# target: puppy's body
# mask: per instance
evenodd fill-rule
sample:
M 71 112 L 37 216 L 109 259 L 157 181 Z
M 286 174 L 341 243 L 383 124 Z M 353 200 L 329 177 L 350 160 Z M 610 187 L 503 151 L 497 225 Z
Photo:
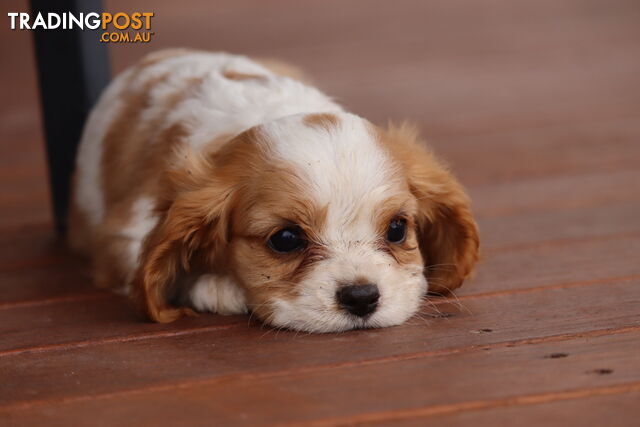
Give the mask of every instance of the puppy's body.
M 406 130 L 384 131 L 347 112 L 316 89 L 242 56 L 187 51 L 164 51 L 151 55 L 118 77 L 105 92 L 88 120 L 79 150 L 70 231 L 71 244 L 91 255 L 97 284 L 131 293 L 151 319 L 169 321 L 192 309 L 228 314 L 245 312 L 247 307 L 271 324 L 314 332 L 399 324 L 415 312 L 431 278 L 431 289 L 445 290 L 459 285 L 477 258 L 477 232 L 464 195 L 456 183 Z M 385 240 L 391 222 L 407 227 L 401 242 Z M 284 233 L 289 240 L 294 232 L 299 246 L 285 253 L 275 246 Z M 363 289 L 374 290 L 376 295 L 361 296 Z M 365 306 L 350 297 L 369 298 Z

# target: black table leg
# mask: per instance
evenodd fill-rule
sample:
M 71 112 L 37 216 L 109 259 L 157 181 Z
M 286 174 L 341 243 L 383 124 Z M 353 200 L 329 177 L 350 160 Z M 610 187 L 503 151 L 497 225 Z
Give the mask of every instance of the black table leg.
M 33 30 L 40 91 L 53 207 L 56 229 L 62 233 L 66 228 L 67 213 L 70 193 L 70 184 L 75 162 L 75 157 L 83 126 L 89 112 L 103 89 L 108 83 L 110 76 L 107 46 L 99 41 L 99 30 L 60 29 L 52 30 Z M 100 13 L 102 9 L 100 0 L 30 0 L 32 18 L 39 12 L 44 15 L 49 12 Z

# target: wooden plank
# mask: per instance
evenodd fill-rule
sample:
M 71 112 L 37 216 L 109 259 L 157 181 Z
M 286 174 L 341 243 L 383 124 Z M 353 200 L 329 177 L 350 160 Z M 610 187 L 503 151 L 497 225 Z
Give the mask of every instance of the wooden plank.
M 431 144 L 438 152 L 452 163 L 454 172 L 470 190 L 477 213 L 482 216 L 517 212 L 529 208 L 539 211 L 545 208 L 551 209 L 588 207 L 597 204 L 634 200 L 639 201 L 640 180 L 637 165 L 640 160 L 640 144 L 636 143 L 640 135 L 640 120 L 633 120 L 579 124 L 541 129 L 532 129 L 495 135 L 475 135 L 471 137 L 451 137 L 432 140 Z M 44 167 L 39 162 L 28 176 L 19 180 L 23 185 L 13 185 L 2 193 L 14 199 L 13 203 L 4 202 L 8 222 L 21 209 L 36 206 L 45 196 L 43 178 L 38 172 Z M 30 213 L 25 220 L 38 212 Z
M 640 365 L 635 363 L 640 345 L 640 330 L 628 333 L 514 347 L 482 349 L 429 357 L 391 358 L 375 363 L 358 363 L 332 367 L 330 376 L 325 369 L 296 369 L 263 375 L 244 374 L 230 377 L 180 383 L 176 388 L 159 386 L 117 394 L 106 394 L 97 398 L 84 395 L 69 399 L 59 395 L 51 400 L 13 405 L 2 408 L 4 418 L 18 421 L 51 419 L 71 423 L 94 418 L 96 413 L 102 413 L 105 424 L 132 423 L 150 424 L 180 419 L 183 424 L 212 417 L 221 425 L 291 423 L 310 425 L 332 425 L 358 422 L 370 423 L 499 406 L 520 400 L 554 401 L 568 395 L 598 395 L 608 391 L 640 390 Z M 624 419 L 636 419 L 638 409 Z M 566 357 L 553 357 L 561 351 Z
M 550 246 L 543 245 L 503 251 L 488 252 L 478 266 L 476 276 L 457 291 L 458 296 L 500 292 L 507 292 L 539 287 L 557 286 L 606 281 L 618 277 L 636 276 L 640 274 L 640 265 L 630 261 L 640 253 L 640 235 L 618 236 L 601 240 L 585 241 L 578 244 L 571 242 L 560 243 Z
M 456 174 L 466 186 L 471 187 L 496 183 L 502 184 L 525 179 L 544 179 L 557 176 L 568 177 L 579 174 L 602 172 L 637 171 L 637 165 L 640 158 L 640 146 L 637 142 L 640 135 L 640 122 L 636 116 L 625 120 L 597 121 L 552 127 L 530 128 L 509 132 L 440 138 L 435 138 L 430 141 L 435 150 L 451 163 Z M 514 195 L 516 199 L 525 197 L 527 193 Z
M 538 287 L 576 285 L 607 281 L 640 274 L 640 266 L 630 261 L 640 250 L 640 234 L 626 236 L 614 236 L 582 242 L 556 242 L 552 245 L 526 246 L 500 251 L 487 251 L 478 266 L 475 276 L 456 292 L 458 296 L 515 291 Z M 60 264 L 42 265 L 34 269 L 27 267 L 14 272 L 4 273 L 0 288 L 0 319 L 7 317 L 27 322 L 24 327 L 29 330 L 29 318 L 38 318 L 29 311 L 22 315 L 13 312 L 2 315 L 2 309 L 34 306 L 43 315 L 49 311 L 41 306 L 59 301 L 87 300 L 97 298 L 112 298 L 110 293 L 93 287 L 87 271 L 80 266 L 65 266 L 62 261 Z M 73 309 L 59 313 L 73 316 Z M 0 321 L 0 332 L 2 325 L 13 324 Z M 46 317 L 57 318 L 50 312 Z M 70 303 L 68 307 L 73 307 L 74 303 Z
M 6 229 L 0 234 L 0 274 L 2 278 L 0 282 L 0 308 L 17 303 L 32 302 L 38 300 L 48 300 L 52 298 L 66 298 L 72 295 L 95 295 L 97 290 L 90 285 L 90 278 L 86 261 L 71 254 L 66 247 L 64 240 L 54 235 L 53 229 L 51 224 L 44 225 Z
M 129 389 L 160 386 L 187 381 L 196 381 L 250 373 L 254 374 L 323 365 L 330 371 L 335 364 L 356 363 L 362 360 L 417 355 L 456 353 L 464 349 L 521 344 L 543 340 L 562 340 L 581 335 L 600 335 L 608 331 L 640 328 L 637 308 L 640 303 L 639 280 L 630 282 L 573 289 L 561 289 L 466 300 L 462 308 L 454 304 L 444 304 L 437 306 L 446 316 L 425 308 L 424 319 L 415 319 L 402 326 L 377 330 L 355 331 L 339 334 L 309 335 L 283 331 L 277 332 L 244 323 L 235 326 L 208 332 L 176 334 L 162 339 L 139 339 L 122 342 L 72 343 L 51 349 L 44 348 L 31 352 L 15 348 L 2 354 L 0 366 L 4 366 L 0 386 L 0 406 L 35 400 L 107 394 Z M 103 326 L 97 322 L 85 327 L 80 320 L 76 327 L 88 331 L 115 326 L 111 322 Z M 3 344 L 6 349 L 16 342 L 4 334 Z M 50 328 L 46 333 L 55 334 L 56 328 Z
M 454 135 L 466 134 L 475 147 L 452 155 L 452 162 L 465 183 L 473 185 L 477 171 L 494 170 L 494 166 L 466 168 L 467 164 L 476 161 L 479 147 L 486 147 L 496 135 L 479 138 L 479 131 L 534 127 L 564 121 L 600 121 L 633 116 L 638 109 L 638 100 L 629 89 L 638 83 L 637 58 L 626 53 L 637 41 L 636 10 L 621 3 L 603 8 L 596 19 L 573 1 L 560 5 L 564 14 L 557 14 L 559 6 L 553 3 L 553 20 L 544 14 L 550 2 L 524 8 L 500 1 L 494 9 L 467 4 L 463 7 L 426 5 L 415 2 L 359 8 L 351 1 L 348 6 L 339 6 L 345 15 L 337 21 L 330 5 L 313 6 L 314 13 L 302 18 L 294 13 L 309 6 L 280 5 L 241 7 L 217 8 L 216 17 L 226 16 L 215 28 L 191 15 L 160 14 L 155 19 L 165 36 L 151 45 L 132 46 L 114 51 L 119 67 L 130 64 L 148 50 L 162 48 L 169 34 L 188 45 L 210 49 L 221 48 L 250 53 L 283 55 L 317 72 L 319 81 L 365 116 L 383 121 L 389 116 L 410 117 L 422 124 L 427 135 L 435 136 L 434 145 L 449 157 L 448 147 L 456 144 Z M 42 155 L 38 139 L 37 95 L 33 88 L 32 60 L 27 54 L 31 40 L 7 29 L 2 33 L 14 50 L 2 52 L 16 60 L 6 61 L 12 85 L 6 85 L 7 98 L 12 100 L 10 108 L 1 106 L 8 119 L 0 123 L 9 136 L 1 151 L 12 176 L 0 193 L 18 197 L 16 208 L 2 210 L 0 217 L 7 225 L 41 221 L 47 218 Z M 598 145 L 599 157 L 588 163 L 589 168 L 612 167 L 607 157 L 621 153 L 629 154 L 617 160 L 627 165 L 638 160 L 633 151 L 617 150 L 619 137 L 638 140 L 625 123 L 610 123 L 607 133 L 577 129 L 577 143 L 592 139 L 608 143 Z M 575 164 L 573 157 L 560 156 L 543 161 L 503 162 L 497 167 L 518 166 L 526 171 L 534 165 L 544 169 L 549 161 L 559 170 Z M 463 34 L 453 34 L 438 16 L 451 14 L 453 9 L 466 22 Z M 16 180 L 13 164 L 19 156 L 33 166 Z M 38 202 L 22 199 L 23 175 L 32 179 L 27 185 Z M 236 24 L 238 20 L 251 23 L 256 35 L 250 37 Z M 291 38 L 292 23 L 306 26 L 304 31 Z M 521 138 L 522 131 L 503 136 L 508 144 Z M 533 38 L 523 29 L 535 23 L 537 37 Z M 508 147 L 496 153 L 496 162 L 510 154 Z M 381 16 L 398 17 L 380 27 Z M 559 43 L 552 37 L 570 37 L 572 43 Z M 256 19 L 257 8 L 272 19 Z M 575 145 L 572 155 L 579 155 L 586 148 Z M 531 141 L 548 140 L 543 131 Z M 428 60 L 414 52 L 429 51 Z M 187 26 L 177 16 L 196 22 Z M 537 158 L 526 152 L 520 155 L 529 160 Z M 548 174 L 545 169 L 527 173 Z M 540 25 L 548 29 L 541 35 Z M 428 26 L 423 19 L 434 20 Z M 420 25 L 402 25 L 408 21 Z
M 482 234 L 482 247 L 487 248 L 508 245 L 578 237 L 596 237 L 606 235 L 640 231 L 640 223 L 635 220 L 640 212 L 640 192 L 636 191 L 640 174 L 629 172 L 614 176 L 611 180 L 603 179 L 600 185 L 590 190 L 589 180 L 582 176 L 571 177 L 568 181 L 577 188 L 573 191 L 566 185 L 566 181 L 560 181 L 557 187 L 567 191 L 563 202 L 555 202 L 563 197 L 559 191 L 548 197 L 544 193 L 544 188 L 553 188 L 559 182 L 551 178 L 538 183 L 515 184 L 485 187 L 474 199 Z M 34 226 L 15 229 L 5 229 L 0 238 L 2 245 L 0 251 L 0 271 L 6 271 L 24 262 L 28 256 L 30 265 L 34 266 L 41 260 L 52 263 L 52 256 L 58 260 L 67 259 L 62 241 L 56 241 L 47 227 Z M 586 180 L 585 184 L 580 184 L 580 180 Z M 588 194 L 592 190 L 591 202 Z
M 34 351 L 64 348 L 67 343 L 72 343 L 77 346 L 97 344 L 108 342 L 119 342 L 171 336 L 183 333 L 197 333 L 225 328 L 231 325 L 246 325 L 250 320 L 245 316 L 224 316 L 204 315 L 193 318 L 186 318 L 170 324 L 155 324 L 141 317 L 131 306 L 127 299 L 103 291 L 76 295 L 72 298 L 60 298 L 50 303 L 45 299 L 42 304 L 21 304 L 0 310 L 0 317 L 5 323 L 0 326 L 0 333 L 3 337 L 0 347 L 0 355 L 5 351 L 12 352 L 19 348 L 30 348 Z
M 621 386 L 619 394 L 617 389 L 613 388 L 604 391 L 602 395 L 583 397 L 566 396 L 566 400 L 525 402 L 498 407 L 458 412 L 451 415 L 409 419 L 401 422 L 395 421 L 388 423 L 398 426 L 423 426 L 427 423 L 445 427 L 460 427 L 472 425 L 485 426 L 511 425 L 516 420 L 526 420 L 527 425 L 561 425 L 567 427 L 600 426 L 617 427 L 631 427 L 637 425 L 637 421 L 640 416 L 640 390 L 625 392 Z
M 505 210 L 505 203 L 512 210 L 510 203 L 521 208 L 531 205 L 538 209 L 546 204 L 551 210 L 554 204 L 582 207 L 587 203 L 627 200 L 637 200 L 640 186 L 637 165 L 640 160 L 640 144 L 636 143 L 640 135 L 640 120 L 635 119 L 560 126 L 554 128 L 530 129 L 499 134 L 441 138 L 430 141 L 435 150 L 452 164 L 454 172 L 470 190 L 479 214 L 484 215 L 485 211 L 492 211 L 492 203 L 498 203 L 498 212 Z M 43 177 L 36 173 L 44 167 L 38 162 L 31 173 L 30 183 L 34 190 L 24 189 L 28 184 L 9 187 L 4 193 L 16 198 L 13 206 L 7 206 L 15 216 L 17 208 L 35 205 L 44 197 L 42 181 Z M 589 188 L 593 188 L 593 201 L 588 200 Z M 17 221 L 11 219 L 7 213 L 7 221 Z
M 566 176 L 555 176 L 551 174 L 545 177 L 528 179 L 524 173 L 521 180 L 514 176 L 510 181 L 490 183 L 485 185 L 476 185 L 472 182 L 468 182 L 468 189 L 472 202 L 474 212 L 479 218 L 504 216 L 526 213 L 584 209 L 612 204 L 620 204 L 631 201 L 640 201 L 640 170 L 625 170 L 613 172 L 598 172 L 597 170 L 591 173 L 582 173 Z M 11 207 L 0 201 L 4 207 L 11 211 L 22 209 L 27 205 L 33 205 L 45 197 L 45 188 L 42 184 L 42 191 L 26 196 L 22 190 L 11 190 L 21 193 L 21 200 Z M 34 224 L 29 227 L 24 227 L 23 233 L 31 233 L 33 229 L 42 230 L 42 224 Z M 2 234 L 12 235 L 12 228 L 5 227 Z M 495 172 L 487 168 L 484 172 L 489 175 Z M 0 261 L 4 258 L 0 253 Z
M 3 209 L 0 212 L 0 227 L 7 228 L 17 228 L 34 225 L 37 226 L 44 224 L 49 225 L 51 217 L 47 200 L 48 194 L 44 191 L 40 191 L 36 194 L 24 195 L 21 199 L 12 205 L 3 205 Z M 46 179 L 42 182 L 46 182 Z
M 106 297 L 111 294 L 104 290 L 100 290 L 93 286 L 87 271 L 79 266 L 73 266 L 66 269 L 59 265 L 45 265 L 32 269 L 23 269 L 16 272 L 2 273 L 2 281 L 0 285 L 0 310 L 18 306 L 41 305 L 47 301 L 90 298 L 100 295 Z
M 44 274 L 15 275 L 11 286 L 7 286 L 2 295 L 9 298 L 4 304 L 0 304 L 0 334 L 4 339 L 0 346 L 0 351 L 33 346 L 58 345 L 75 341 L 115 339 L 116 337 L 173 331 L 180 327 L 197 328 L 233 323 L 246 324 L 247 318 L 243 316 L 228 318 L 212 315 L 203 315 L 195 322 L 188 320 L 178 326 L 167 328 L 148 324 L 137 317 L 125 299 L 94 289 L 86 278 L 55 274 L 46 279 L 47 269 L 39 268 Z M 625 278 L 640 278 L 640 264 L 629 262 L 640 250 L 640 236 L 584 242 L 580 245 L 567 244 L 550 247 L 537 247 L 489 254 L 479 266 L 476 278 L 463 286 L 456 294 L 463 299 L 483 294 L 516 292 L 538 287 L 548 287 L 602 285 Z M 31 299 L 23 299 L 26 293 L 31 294 Z M 50 325 L 58 325 L 54 330 L 50 331 Z M 47 292 L 49 286 L 55 289 Z
M 640 230 L 640 223 L 636 219 L 640 211 L 640 200 L 634 202 L 637 193 L 633 181 L 623 185 L 625 178 L 637 179 L 638 173 L 621 173 L 593 190 L 595 196 L 601 199 L 588 207 L 588 184 L 578 188 L 581 195 L 565 197 L 565 203 L 552 203 L 562 197 L 558 191 L 547 205 L 541 188 L 555 187 L 554 180 L 545 180 L 536 187 L 540 190 L 535 196 L 528 196 L 521 206 L 509 212 L 509 195 L 533 194 L 537 191 L 526 192 L 527 186 L 517 185 L 484 188 L 482 197 L 478 197 L 481 206 L 479 218 L 482 248 L 486 259 L 490 259 L 490 253 L 527 249 L 531 246 L 538 245 L 552 247 L 555 243 L 563 247 L 569 242 L 577 243 L 589 240 L 634 238 Z M 0 304 L 28 301 L 39 298 L 47 299 L 75 294 L 92 294 L 96 291 L 87 285 L 90 281 L 85 265 L 81 260 L 70 255 L 64 248 L 64 242 L 55 239 L 49 227 L 38 226 L 6 230 L 0 236 L 0 270 L 3 274 L 3 279 L 0 283 Z M 629 251 L 618 245 L 610 248 L 613 252 L 595 257 L 599 263 L 603 258 L 617 265 L 624 260 L 615 258 L 616 250 Z M 550 251 L 555 254 L 584 252 L 576 247 Z M 534 254 L 550 259 L 543 251 L 532 249 Z M 568 181 L 577 185 L 582 177 L 573 177 Z M 592 243 L 586 242 L 585 251 L 592 247 Z M 612 276 L 618 276 L 635 273 L 624 272 Z M 617 196 L 607 196 L 613 192 L 617 192 Z M 491 213 L 492 208 L 499 212 Z M 501 264 L 498 270 L 507 264 Z M 617 198 L 619 203 L 612 203 Z
M 583 173 L 566 176 L 548 176 L 541 178 L 514 180 L 477 186 L 470 186 L 468 190 L 472 203 L 474 214 L 479 218 L 501 217 L 544 212 L 553 212 L 575 210 L 583 210 L 610 205 L 617 205 L 632 202 L 640 202 L 640 170 L 623 170 L 614 172 L 603 172 Z
M 471 1 L 442 6 L 429 2 L 403 1 L 387 5 L 378 2 L 373 8 L 363 2 L 344 3 L 253 5 L 249 7 L 217 7 L 215 16 L 225 16 L 211 26 L 209 17 L 187 15 L 179 12 L 157 17 L 156 25 L 174 37 L 171 41 L 208 49 L 220 49 L 278 57 L 291 60 L 309 69 L 320 83 L 355 111 L 377 120 L 407 117 L 422 119 L 439 133 L 484 130 L 488 128 L 523 127 L 562 120 L 591 119 L 637 111 L 638 101 L 628 89 L 638 84 L 637 69 L 638 60 L 628 53 L 636 43 L 638 31 L 632 17 L 638 17 L 635 8 L 615 2 L 607 8 L 598 5 L 598 20 L 577 2 L 542 2 L 527 6 L 499 1 L 480 7 Z M 155 46 L 135 45 L 114 52 L 114 62 L 119 70 L 148 50 L 164 45 L 159 38 Z M 242 22 L 252 27 L 250 35 L 235 23 Z M 460 26 L 464 31 L 452 30 L 451 21 Z M 338 7 L 341 12 L 339 19 L 333 12 Z
M 69 259 L 69 253 L 65 248 L 64 240 L 57 237 L 51 228 L 51 224 L 46 223 L 24 227 L 9 227 L 0 229 L 0 273 L 18 271 L 25 268 L 33 268 L 45 265 L 57 265 L 64 262 L 65 267 L 72 265 Z
M 621 236 L 635 234 L 640 231 L 640 223 L 637 219 L 640 214 L 640 202 L 630 202 L 622 204 L 606 206 L 588 209 L 582 209 L 557 212 L 537 212 L 519 215 L 478 219 L 480 230 L 482 247 L 485 251 L 504 250 L 511 250 L 515 248 L 534 246 L 535 244 L 552 245 L 554 241 L 558 242 L 573 241 L 583 241 L 608 238 L 614 235 Z
M 640 84 L 640 57 L 628 54 L 638 48 L 640 9 L 635 1 L 544 0 L 523 4 L 502 0 L 439 3 L 408 0 L 370 5 L 367 0 L 329 0 L 325 4 L 223 0 L 213 8 L 208 0 L 196 0 L 190 9 L 163 2 L 158 5 L 154 28 L 159 36 L 153 43 L 112 50 L 117 68 L 129 65 L 144 52 L 175 44 L 284 58 L 309 69 L 319 84 L 351 109 L 374 121 L 409 118 L 419 123 L 435 150 L 447 159 L 471 193 L 482 230 L 484 257 L 476 279 L 460 290 L 462 309 L 451 303 L 438 303 L 446 318 L 426 306 L 421 316 L 398 328 L 318 336 L 270 331 L 240 318 L 199 317 L 171 325 L 142 324 L 122 300 L 89 287 L 85 269 L 32 224 L 47 224 L 49 212 L 29 33 L 0 28 L 4 83 L 1 93 L 12 102 L 0 103 L 0 370 L 0 405 L 11 405 L 0 418 L 0 425 L 48 424 L 218 424 L 321 420 L 429 424 L 548 424 L 567 411 L 574 414 L 562 424 L 630 425 L 638 420 L 638 339 L 640 331 L 637 255 L 640 243 L 639 226 L 640 99 L 632 89 Z M 113 10 L 135 9 L 130 1 L 111 0 Z M 565 352 L 569 357 L 544 357 Z

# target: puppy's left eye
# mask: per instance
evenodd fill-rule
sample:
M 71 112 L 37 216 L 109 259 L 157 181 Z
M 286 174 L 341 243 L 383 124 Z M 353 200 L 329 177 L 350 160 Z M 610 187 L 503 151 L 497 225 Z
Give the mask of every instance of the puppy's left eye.
M 288 227 L 278 231 L 271 236 L 268 242 L 270 248 L 279 253 L 287 253 L 296 251 L 303 248 L 306 243 L 301 230 L 295 227 Z
M 389 224 L 387 231 L 386 239 L 391 243 L 402 243 L 406 236 L 406 220 L 402 218 L 394 218 Z

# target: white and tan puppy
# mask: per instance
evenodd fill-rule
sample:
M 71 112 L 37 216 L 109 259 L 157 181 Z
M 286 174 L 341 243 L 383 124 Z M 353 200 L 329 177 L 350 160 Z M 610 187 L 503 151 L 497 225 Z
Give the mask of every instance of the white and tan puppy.
M 478 233 L 463 190 L 451 175 L 416 139 L 416 133 L 406 127 L 382 129 L 345 110 L 319 91 L 301 81 L 294 70 L 280 64 L 256 62 L 241 56 L 173 49 L 152 54 L 113 80 L 91 113 L 79 148 L 70 221 L 70 244 L 91 256 L 96 284 L 130 293 L 145 313 L 155 321 L 168 322 L 195 310 L 229 314 L 251 311 L 271 325 L 305 331 L 324 332 L 397 325 L 415 314 L 427 290 L 442 293 L 460 286 L 478 258 Z

